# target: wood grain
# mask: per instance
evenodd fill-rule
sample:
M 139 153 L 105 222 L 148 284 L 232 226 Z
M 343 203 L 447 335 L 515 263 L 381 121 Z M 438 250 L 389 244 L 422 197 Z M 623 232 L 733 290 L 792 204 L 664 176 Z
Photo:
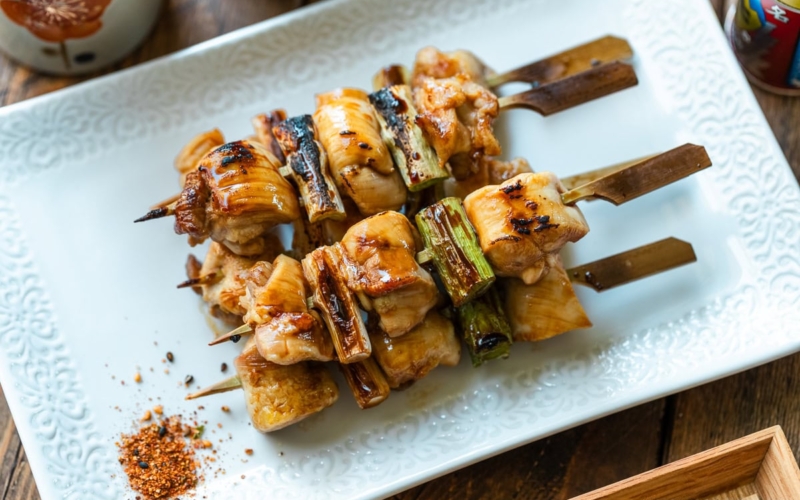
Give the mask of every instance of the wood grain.
M 465 499 L 527 498 L 564 500 L 779 423 L 783 426 L 793 450 L 800 450 L 800 354 L 774 363 L 671 397 L 637 407 L 576 428 L 484 461 L 397 495 L 394 500 L 457 498 Z M 302 4 L 302 0 L 239 0 L 232 2 L 217 0 L 170 0 L 151 37 L 133 54 L 108 70 L 82 77 L 68 78 L 44 76 L 17 65 L 0 55 L 0 105 L 6 105 L 59 89 L 110 72 L 135 65 L 296 8 Z M 0 388 L 0 500 L 34 500 L 39 498 L 28 464 Z M 800 131 L 796 125 L 796 117 L 800 116 L 800 100 L 774 96 L 756 89 L 755 93 L 796 175 L 800 174 Z M 709 0 L 720 15 L 726 0 Z
M 578 497 L 574 500 L 621 500 L 636 499 L 659 500 L 693 500 L 726 492 L 742 485 L 755 482 L 765 464 L 766 456 L 781 448 L 779 441 L 785 443 L 785 439 L 779 427 L 773 427 L 669 464 Z M 796 475 L 784 484 L 768 485 L 783 490 L 779 493 L 765 498 L 778 500 L 796 498 L 800 493 L 800 477 Z M 778 471 L 784 470 L 780 463 L 770 464 Z M 770 478 L 784 479 L 779 472 Z

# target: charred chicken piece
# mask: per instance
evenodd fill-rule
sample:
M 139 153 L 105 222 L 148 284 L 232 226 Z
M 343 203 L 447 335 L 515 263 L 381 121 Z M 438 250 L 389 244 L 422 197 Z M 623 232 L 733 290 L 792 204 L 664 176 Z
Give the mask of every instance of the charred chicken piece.
M 406 387 L 425 376 L 438 365 L 455 366 L 459 363 L 461 352 L 461 343 L 456 335 L 453 324 L 439 313 L 431 310 L 422 322 L 407 333 L 399 337 L 391 337 L 376 326 L 369 329 L 374 356 L 385 374 L 390 387 L 394 389 Z
M 254 328 L 256 345 L 261 356 L 269 362 L 286 365 L 308 360 L 329 361 L 333 359 L 333 346 L 329 335 L 319 317 L 307 307 L 306 296 L 309 291 L 300 262 L 284 255 L 279 255 L 271 265 L 267 262 L 259 262 L 240 275 L 246 282 L 246 293 L 240 300 L 240 305 L 247 310 L 243 320 Z
M 549 172 L 520 174 L 499 185 L 490 185 L 473 192 L 464 201 L 466 212 L 476 231 L 482 250 L 498 276 L 519 278 L 527 284 L 533 284 L 556 262 L 558 253 L 567 242 L 575 242 L 588 233 L 589 228 L 580 210 L 576 207 L 562 204 L 561 194 L 566 191 L 556 176 Z
M 223 133 L 217 128 L 211 130 L 197 135 L 188 143 L 184 146 L 175 159 L 174 165 L 180 176 L 180 186 L 183 187 L 185 183 L 185 179 L 189 172 L 196 170 L 200 162 L 209 152 L 225 143 Z
M 250 341 L 233 363 L 244 390 L 247 409 L 254 427 L 259 431 L 265 433 L 278 430 L 298 422 L 332 405 L 338 398 L 338 387 L 324 364 L 313 362 L 303 362 L 285 366 L 271 363 L 261 356 L 254 342 Z
M 334 246 L 340 247 L 347 263 L 348 285 L 360 298 L 363 306 L 379 315 L 381 328 L 391 337 L 402 335 L 420 323 L 438 300 L 438 292 L 431 275 L 416 262 L 415 257 L 421 246 L 414 228 L 406 217 L 396 212 L 384 212 L 363 220 L 349 229 L 340 243 Z
M 202 160 L 198 169 L 189 173 L 183 190 L 175 206 L 175 231 L 179 234 L 188 234 L 193 245 L 209 238 L 223 244 L 237 254 L 251 256 L 263 253 L 267 244 L 265 237 L 268 231 L 277 224 L 289 222 L 299 217 L 299 208 L 296 194 L 293 188 L 279 173 L 280 165 L 273 155 L 264 149 L 261 145 L 244 141 L 237 141 L 216 148 Z
M 361 214 L 372 215 L 387 210 L 397 210 L 405 203 L 407 190 L 400 174 L 394 167 L 391 154 L 381 137 L 379 124 L 365 91 L 351 88 L 342 88 L 317 96 L 317 109 L 313 116 L 319 139 L 327 153 L 330 171 L 339 190 L 355 202 Z
M 506 278 L 501 280 L 501 285 L 505 290 L 505 308 L 509 321 L 514 341 L 539 341 L 576 329 L 592 327 L 591 323 L 574 292 L 571 282 L 559 257 L 557 257 L 548 273 L 537 282 L 531 285 L 527 285 L 517 278 Z

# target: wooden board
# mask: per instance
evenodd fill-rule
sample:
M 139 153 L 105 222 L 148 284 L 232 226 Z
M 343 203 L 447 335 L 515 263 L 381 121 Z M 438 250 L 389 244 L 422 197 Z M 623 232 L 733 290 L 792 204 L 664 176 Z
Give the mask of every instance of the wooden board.
M 575 498 L 574 500 L 621 500 L 636 499 L 659 500 L 694 500 L 711 497 L 730 497 L 742 486 L 750 484 L 754 487 L 758 498 L 765 500 L 784 500 L 800 498 L 800 472 L 781 428 L 775 426 L 678 461 Z

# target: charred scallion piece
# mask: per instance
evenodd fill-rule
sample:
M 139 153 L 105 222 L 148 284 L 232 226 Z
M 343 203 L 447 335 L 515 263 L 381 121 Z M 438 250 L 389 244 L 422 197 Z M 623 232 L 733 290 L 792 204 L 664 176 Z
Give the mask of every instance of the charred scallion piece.
M 480 297 L 457 308 L 456 313 L 459 326 L 471 357 L 473 366 L 477 367 L 489 360 L 508 357 L 512 340 L 511 329 L 505 314 L 498 294 L 495 289 L 491 289 Z
M 304 274 L 314 292 L 313 297 L 313 305 L 320 313 L 329 330 L 340 363 L 347 364 L 365 360 L 371 353 L 371 344 L 353 293 L 349 290 L 344 272 L 344 265 L 336 247 L 323 247 L 315 250 L 305 257 L 302 262 Z
M 414 193 L 449 177 L 448 172 L 440 166 L 435 152 L 424 137 L 422 129 L 415 123 L 417 112 L 414 107 L 411 91 L 409 85 L 394 85 L 377 91 L 369 95 L 369 99 L 375 109 L 380 124 L 383 138 L 392 153 L 396 165 L 408 189 Z
M 328 171 L 327 156 L 321 145 L 316 139 L 311 115 L 301 115 L 283 121 L 273 128 L 273 132 L 286 158 L 287 165 L 291 176 L 298 187 L 310 221 L 314 222 L 325 219 L 332 219 L 339 220 L 344 219 L 346 215 L 342 200 Z
M 373 407 L 381 403 L 389 396 L 390 388 L 385 376 L 373 357 L 369 357 L 360 362 L 348 364 L 340 364 L 339 366 L 352 392 L 357 403 L 361 409 L 365 409 Z
M 495 275 L 490 265 L 484 256 L 473 228 L 467 217 L 460 200 L 454 197 L 449 197 L 425 208 L 416 215 L 416 223 L 424 243 L 425 250 L 432 260 L 445 287 L 454 305 L 458 307 L 485 292 L 495 282 Z

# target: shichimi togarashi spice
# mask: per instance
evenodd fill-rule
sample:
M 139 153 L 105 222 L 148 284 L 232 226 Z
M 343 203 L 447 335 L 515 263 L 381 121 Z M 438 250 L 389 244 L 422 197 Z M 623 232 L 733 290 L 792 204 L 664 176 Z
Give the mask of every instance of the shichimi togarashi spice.
M 119 461 L 128 477 L 131 488 L 140 493 L 147 499 L 158 499 L 171 498 L 185 493 L 196 486 L 201 477 L 199 473 L 200 464 L 195 455 L 195 451 L 187 437 L 194 434 L 192 427 L 182 423 L 181 416 L 172 416 L 161 421 L 141 427 L 135 434 L 123 435 L 119 445 L 120 452 Z

